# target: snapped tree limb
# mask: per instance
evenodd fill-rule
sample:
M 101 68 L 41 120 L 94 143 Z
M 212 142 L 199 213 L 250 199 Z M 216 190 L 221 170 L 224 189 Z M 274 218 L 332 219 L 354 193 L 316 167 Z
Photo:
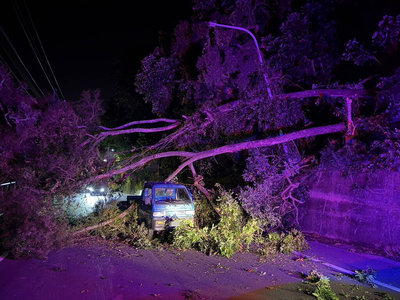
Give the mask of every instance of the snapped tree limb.
M 130 127 L 134 125 L 151 124 L 163 122 L 168 123 L 175 123 L 179 122 L 178 120 L 165 118 L 160 118 L 156 119 L 147 120 L 133 121 L 125 124 L 118 127 L 112 128 L 105 127 L 103 126 L 99 126 L 100 129 L 108 131 L 119 130 L 124 129 L 128 127 Z
M 297 139 L 316 136 L 331 133 L 340 132 L 346 130 L 346 126 L 341 123 L 340 124 L 330 125 L 307 129 L 302 130 L 294 132 L 280 136 L 259 140 L 229 145 L 227 145 L 217 148 L 197 153 L 180 165 L 165 181 L 169 181 L 173 178 L 177 176 L 185 167 L 191 164 L 196 161 L 206 158 L 228 153 L 232 153 L 241 151 L 263 147 L 271 146 L 292 141 Z
M 108 136 L 112 136 L 125 134 L 136 133 L 152 133 L 166 131 L 171 130 L 179 126 L 181 123 L 177 121 L 177 122 L 167 126 L 151 128 L 135 128 L 118 130 L 101 132 L 97 137 L 104 138 Z
M 204 187 L 203 176 L 197 174 L 193 164 L 190 164 L 189 166 L 192 172 L 193 177 L 194 179 L 194 183 L 193 185 L 201 192 L 205 195 L 211 206 L 216 213 L 220 216 L 221 216 L 220 210 L 215 204 L 213 200 L 213 198 L 209 191 Z
M 333 98 L 358 98 L 367 96 L 366 90 L 362 89 L 314 89 L 312 90 L 308 90 L 290 93 L 276 94 L 278 95 L 273 96 L 279 99 L 303 99 L 323 96 L 327 96 Z M 249 104 L 247 100 L 237 100 L 222 105 L 217 107 L 216 110 L 218 112 L 223 112 L 231 110 L 234 108 L 239 108 Z
M 94 145 L 97 145 L 107 137 L 109 136 L 113 136 L 126 134 L 139 133 L 153 133 L 167 131 L 171 130 L 181 125 L 180 121 L 169 119 L 156 119 L 152 120 L 135 121 L 131 122 L 116 128 L 99 127 L 106 131 L 99 133 L 96 137 L 97 139 Z M 148 124 L 157 123 L 162 122 L 173 123 L 170 125 L 160 127 L 150 128 L 139 128 L 121 129 L 135 125 L 142 124 Z
M 151 155 L 147 156 L 136 162 L 132 164 L 126 166 L 120 169 L 114 170 L 110 172 L 103 174 L 97 176 L 90 179 L 89 181 L 95 181 L 107 178 L 124 173 L 128 171 L 133 171 L 139 169 L 148 163 L 154 160 L 167 157 L 190 157 L 194 155 L 196 153 L 181 151 L 170 151 L 168 152 L 164 152 Z
M 128 209 L 122 212 L 122 213 L 111 219 L 98 224 L 92 226 L 86 227 L 73 233 L 74 236 L 77 235 L 94 230 L 96 229 L 110 224 L 118 219 L 122 219 L 126 217 L 133 208 L 133 205 L 131 205 Z
M 188 159 L 178 167 L 165 181 L 170 181 L 175 177 L 187 166 L 196 161 L 206 158 L 228 153 L 232 153 L 245 150 L 276 145 L 298 139 L 303 138 L 332 133 L 340 132 L 346 130 L 346 126 L 340 122 L 339 124 L 323 126 L 314 128 L 306 129 L 294 132 L 280 136 L 253 141 L 227 145 L 209 150 L 198 152 L 172 151 L 159 153 L 147 156 L 136 162 L 119 169 L 103 174 L 96 176 L 89 181 L 94 181 L 112 177 L 129 171 L 133 171 L 138 169 L 150 162 L 161 158 L 172 157 L 183 157 Z

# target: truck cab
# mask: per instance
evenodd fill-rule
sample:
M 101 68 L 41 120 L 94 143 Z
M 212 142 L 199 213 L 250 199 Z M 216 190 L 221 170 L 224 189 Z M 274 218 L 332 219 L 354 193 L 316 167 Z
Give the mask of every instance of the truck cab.
M 144 222 L 149 229 L 153 231 L 160 231 L 178 226 L 181 221 L 190 219 L 193 220 L 194 216 L 194 205 L 193 198 L 189 190 L 184 185 L 166 182 L 149 182 L 144 185 L 141 197 L 135 200 L 139 203 L 138 214 L 139 222 Z

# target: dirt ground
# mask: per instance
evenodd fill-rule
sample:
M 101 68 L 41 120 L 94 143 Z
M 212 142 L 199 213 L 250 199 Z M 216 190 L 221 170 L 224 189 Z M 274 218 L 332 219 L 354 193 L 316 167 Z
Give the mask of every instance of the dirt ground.
M 172 299 L 317 299 L 310 294 L 314 288 L 309 284 L 302 283 L 301 275 L 315 269 L 331 278 L 333 288 L 341 299 L 353 299 L 357 296 L 365 296 L 358 299 L 388 299 L 384 291 L 370 288 L 346 276 L 341 276 L 321 264 L 291 255 L 280 255 L 263 258 L 251 253 L 239 253 L 229 259 L 215 256 L 207 256 L 196 251 L 158 250 L 141 250 L 125 245 L 88 236 L 75 241 L 74 245 L 51 253 L 47 259 L 17 260 L 6 259 L 0 262 L 0 299 Z M 400 299 L 400 294 L 389 293 L 393 299 Z

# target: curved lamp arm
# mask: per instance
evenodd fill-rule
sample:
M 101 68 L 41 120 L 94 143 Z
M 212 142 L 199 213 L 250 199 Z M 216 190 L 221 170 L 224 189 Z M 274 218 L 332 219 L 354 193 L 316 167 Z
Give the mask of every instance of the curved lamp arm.
M 263 69 L 264 65 L 264 64 L 261 52 L 256 38 L 252 32 L 242 27 L 228 25 L 216 23 L 214 22 L 210 22 L 208 23 L 210 27 L 219 27 L 243 31 L 249 34 L 252 38 L 256 46 L 257 51 L 260 64 Z M 269 81 L 267 74 L 263 71 L 264 80 L 265 80 L 269 97 L 272 98 L 272 94 Z

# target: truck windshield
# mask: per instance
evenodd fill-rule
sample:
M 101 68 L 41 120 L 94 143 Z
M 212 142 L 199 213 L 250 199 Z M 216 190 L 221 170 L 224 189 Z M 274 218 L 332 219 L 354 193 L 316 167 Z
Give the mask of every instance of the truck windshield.
M 155 190 L 155 203 L 160 204 L 187 204 L 191 203 L 191 200 L 186 189 L 184 188 L 172 188 L 156 187 Z

